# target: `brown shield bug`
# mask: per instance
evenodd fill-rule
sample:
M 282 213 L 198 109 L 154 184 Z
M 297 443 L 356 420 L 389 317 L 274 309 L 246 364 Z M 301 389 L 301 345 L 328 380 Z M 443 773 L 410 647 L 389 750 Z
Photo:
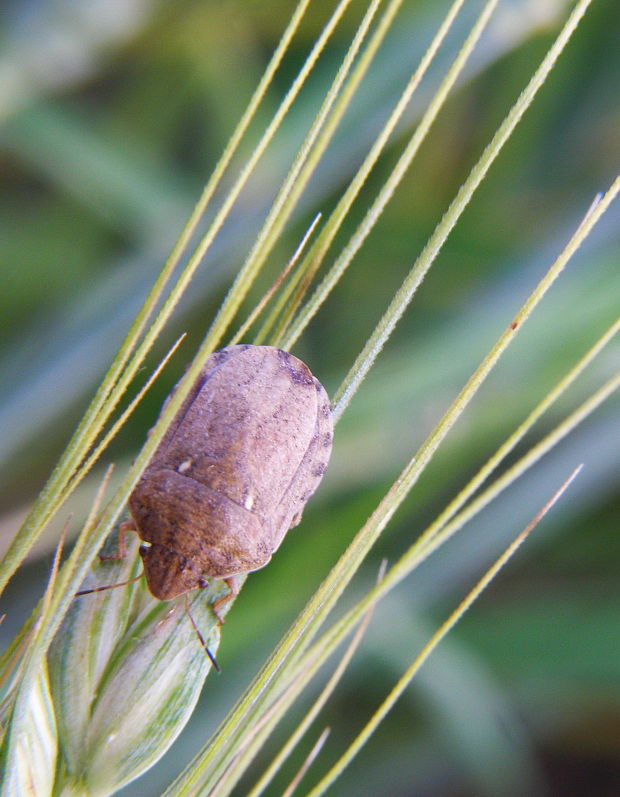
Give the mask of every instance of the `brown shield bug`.
M 331 450 L 333 425 L 327 393 L 305 364 L 291 354 L 270 346 L 234 345 L 212 354 L 128 500 L 134 528 L 144 542 L 140 549 L 149 590 L 157 599 L 170 600 L 193 589 L 205 586 L 209 578 L 225 579 L 231 591 L 214 604 L 215 611 L 239 590 L 234 577 L 266 566 L 288 530 L 299 523 L 304 505 L 315 490 L 324 474 Z

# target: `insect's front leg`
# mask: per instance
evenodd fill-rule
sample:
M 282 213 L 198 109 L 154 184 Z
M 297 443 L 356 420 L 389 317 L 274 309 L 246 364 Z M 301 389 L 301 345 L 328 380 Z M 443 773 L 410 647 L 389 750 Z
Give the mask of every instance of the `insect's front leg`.
M 120 560 L 124 559 L 127 552 L 126 534 L 128 531 L 137 532 L 135 525 L 132 521 L 125 521 L 119 525 L 118 532 L 118 545 L 116 554 L 99 554 L 99 560 Z M 140 575 L 122 582 L 78 591 L 76 597 L 104 591 L 129 584 L 139 580 L 144 576 L 141 572 Z
M 126 536 L 127 532 L 131 532 L 138 533 L 135 524 L 131 519 L 120 524 L 118 530 L 118 545 L 116 553 L 112 554 L 99 554 L 99 560 L 120 560 L 125 558 L 127 551 L 127 547 Z

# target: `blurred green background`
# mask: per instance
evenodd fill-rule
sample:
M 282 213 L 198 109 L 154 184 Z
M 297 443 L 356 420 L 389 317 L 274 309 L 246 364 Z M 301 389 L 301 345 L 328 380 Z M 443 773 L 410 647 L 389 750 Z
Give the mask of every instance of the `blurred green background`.
M 15 533 L 20 517 L 41 487 L 161 265 L 254 88 L 294 6 L 291 0 L 181 0 L 165 4 L 149 0 L 15 0 L 2 6 L 0 68 L 0 303 L 2 314 L 0 422 L 2 545 Z M 610 400 L 553 453 L 409 579 L 379 608 L 359 654 L 314 735 L 329 724 L 332 734 L 306 782 L 312 783 L 352 738 L 427 637 L 578 462 L 586 463 L 581 478 L 432 659 L 332 793 L 336 794 L 441 797 L 620 794 L 619 403 Z M 156 795 L 207 737 L 562 247 L 597 193 L 610 185 L 620 163 L 620 4 L 615 0 L 595 0 L 584 22 L 444 248 L 418 295 L 337 429 L 333 460 L 322 487 L 270 566 L 250 578 L 227 621 L 219 654 L 223 675 L 210 678 L 190 726 L 164 761 L 122 794 Z M 462 81 L 367 244 L 295 349 L 333 393 L 473 163 L 543 56 L 571 6 L 562 0 L 514 0 L 500 6 Z M 368 587 L 383 556 L 393 562 L 540 398 L 613 321 L 620 305 L 620 210 L 616 202 L 518 338 L 384 534 L 351 592 Z M 121 470 L 137 449 L 238 269 L 366 4 L 354 2 L 301 98 L 271 147 L 164 335 L 158 354 L 183 330 L 189 339 L 105 457 Z M 405 2 L 396 25 L 251 299 L 256 299 L 287 260 L 315 213 L 332 209 L 445 13 L 447 2 Z M 339 242 L 345 242 L 381 185 L 480 4 L 471 1 L 386 154 L 369 181 Z M 56 523 L 5 595 L 3 640 L 11 637 L 39 596 L 59 529 Z M 335 2 L 318 0 L 312 6 L 249 138 L 253 141 L 281 98 Z M 530 444 L 611 374 L 619 359 L 617 344 L 602 356 L 529 440 Z M 285 735 L 283 729 L 254 770 L 259 773 Z M 307 744 L 278 783 L 280 791 L 307 751 Z M 87 490 L 74 503 L 76 527 L 90 494 Z

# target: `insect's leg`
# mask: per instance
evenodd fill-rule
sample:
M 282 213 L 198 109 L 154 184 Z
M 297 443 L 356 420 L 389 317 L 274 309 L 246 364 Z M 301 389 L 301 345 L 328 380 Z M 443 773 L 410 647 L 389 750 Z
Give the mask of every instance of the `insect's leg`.
M 118 545 L 117 552 L 113 554 L 99 554 L 100 560 L 119 560 L 124 559 L 127 551 L 126 537 L 126 533 L 130 531 L 135 532 L 137 531 L 133 522 L 131 521 L 126 521 L 121 523 L 118 529 Z
M 118 546 L 116 554 L 99 554 L 99 560 L 120 560 L 124 559 L 127 551 L 126 538 L 126 533 L 129 531 L 137 532 L 132 521 L 127 521 L 120 524 L 118 531 Z M 75 595 L 76 597 L 103 591 L 126 585 L 139 580 L 143 577 L 143 573 L 135 577 L 119 583 L 92 588 L 78 591 Z
M 220 608 L 239 593 L 240 583 L 238 576 L 231 576 L 231 577 L 224 579 L 224 581 L 231 591 L 219 598 L 213 603 L 212 608 L 220 625 L 224 625 L 224 619 L 220 613 Z
M 75 595 L 75 597 L 91 594 L 108 590 L 128 585 L 129 584 L 138 581 L 142 578 L 143 574 L 141 574 L 125 581 L 109 585 L 101 586 L 93 588 L 78 591 Z M 106 558 L 112 558 L 111 556 Z

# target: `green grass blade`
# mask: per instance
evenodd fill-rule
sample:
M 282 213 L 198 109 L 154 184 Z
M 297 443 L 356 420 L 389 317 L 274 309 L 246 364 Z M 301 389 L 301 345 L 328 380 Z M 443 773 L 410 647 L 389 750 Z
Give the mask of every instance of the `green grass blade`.
M 321 213 L 318 213 L 306 231 L 295 251 L 285 267 L 265 294 L 249 314 L 238 330 L 227 345 L 233 345 L 241 341 L 247 334 L 249 330 L 260 316 L 298 261 L 303 251 L 321 218 Z
M 270 316 L 261 329 L 257 338 L 259 342 L 265 340 L 280 314 L 284 314 L 272 335 L 273 344 L 288 348 L 293 344 L 283 339 L 283 332 L 288 320 L 295 311 L 299 301 L 320 265 L 321 261 L 373 166 L 386 144 L 414 91 L 426 71 L 462 4 L 462 0 L 456 0 L 440 29 L 399 101 L 355 176 L 331 215 L 323 231 L 305 259 L 297 275 L 283 293 Z M 334 112 L 317 153 L 322 152 L 347 108 L 354 94 L 370 67 L 402 4 L 402 0 L 392 0 L 380 20 L 335 108 Z M 303 284 L 295 290 L 303 277 Z
M 326 684 L 306 715 L 286 742 L 280 749 L 272 762 L 249 793 L 247 797 L 259 797 L 264 791 L 301 739 L 327 702 L 343 676 L 348 665 L 360 644 L 370 622 L 372 618 L 372 612 L 368 611 L 356 631 L 344 654 Z M 381 572 L 379 578 L 383 577 Z
M 620 317 L 611 326 L 543 399 L 497 450 L 461 491 L 454 498 L 422 535 L 425 541 L 429 540 L 440 531 L 493 472 L 524 437 L 533 426 L 568 389 L 571 385 L 620 330 Z
M 210 328 L 206 340 L 215 349 L 229 325 L 280 235 L 315 167 L 337 123 L 332 117 L 332 124 L 327 125 L 330 111 L 340 92 L 379 5 L 383 0 L 372 0 L 318 112 L 300 148 L 250 252 L 247 257 Z M 351 0 L 340 0 L 343 11 Z M 318 136 L 325 127 L 325 132 Z
M 310 300 L 302 309 L 289 328 L 282 330 L 279 341 L 282 346 L 291 348 L 302 332 L 326 299 L 351 262 L 379 218 L 426 136 L 464 66 L 497 2 L 493 1 L 486 4 L 469 36 L 434 96 L 404 152 L 380 191 L 359 228 L 338 257 Z M 463 4 L 457 0 L 450 9 L 391 113 L 387 121 L 327 223 L 323 232 L 309 253 L 307 266 L 310 276 L 318 270 L 336 234 L 340 228 L 354 200 L 362 189 L 367 178 L 387 143 L 455 20 Z M 292 304 L 296 304 L 298 298 L 296 294 Z
M 580 465 L 539 512 L 528 526 L 517 536 L 452 613 L 441 625 L 413 661 L 360 733 L 329 771 L 314 788 L 309 791 L 306 797 L 319 797 L 337 778 L 362 748 L 410 683 L 413 678 L 441 641 L 455 625 L 523 543 L 533 529 L 553 506 L 576 477 L 581 469 Z
M 413 267 L 343 381 L 334 398 L 334 417 L 337 421 L 368 372 L 434 261 L 442 246 L 491 166 L 538 92 L 586 11 L 592 0 L 579 0 L 561 31 L 531 79 L 502 123 L 460 189 L 421 253 Z
M 319 665 L 341 642 L 343 637 L 354 627 L 368 608 L 383 597 L 459 530 L 535 464 L 590 415 L 608 398 L 620 388 L 620 373 L 605 383 L 512 466 L 457 514 L 439 531 L 429 538 L 425 531 L 400 559 L 389 570 L 384 579 L 336 623 L 309 652 L 308 656 L 318 656 L 320 647 L 323 652 L 319 660 Z

